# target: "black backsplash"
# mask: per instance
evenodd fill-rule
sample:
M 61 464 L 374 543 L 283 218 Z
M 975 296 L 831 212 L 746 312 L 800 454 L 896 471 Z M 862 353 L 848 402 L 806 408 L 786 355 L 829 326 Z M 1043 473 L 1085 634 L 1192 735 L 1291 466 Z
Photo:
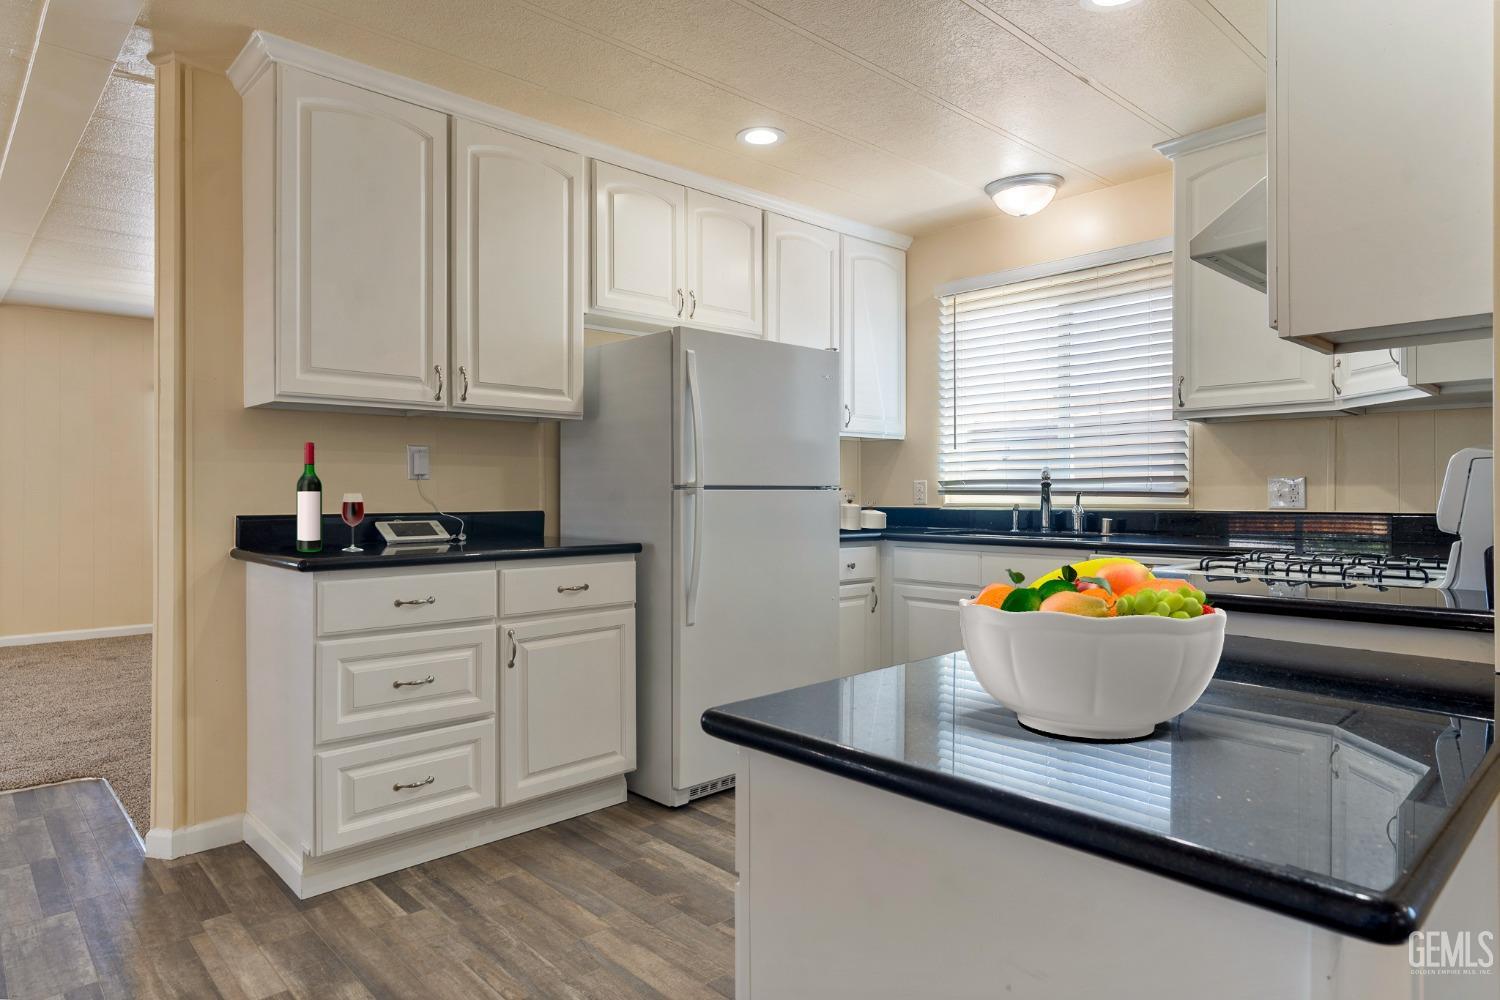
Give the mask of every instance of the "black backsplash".
M 448 513 L 464 520 L 466 534 L 472 539 L 501 536 L 540 537 L 544 535 L 544 511 L 491 511 L 477 512 L 453 511 Z M 272 548 L 295 537 L 295 515 L 238 515 L 235 520 L 235 547 L 252 550 Z M 457 523 L 428 510 L 416 512 L 370 512 L 355 530 L 356 544 L 380 544 L 374 524 L 381 520 L 404 519 L 437 520 L 451 531 L 457 531 Z M 322 538 L 348 545 L 349 529 L 338 514 L 323 514 L 322 519 Z

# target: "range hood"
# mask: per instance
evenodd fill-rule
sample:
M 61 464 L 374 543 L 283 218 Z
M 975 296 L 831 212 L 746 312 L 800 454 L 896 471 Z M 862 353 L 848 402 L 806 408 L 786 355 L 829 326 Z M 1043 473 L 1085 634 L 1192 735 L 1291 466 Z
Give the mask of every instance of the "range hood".
M 1268 213 L 1267 180 L 1263 178 L 1218 217 L 1189 241 L 1191 259 L 1264 293 L 1267 287 L 1267 227 Z

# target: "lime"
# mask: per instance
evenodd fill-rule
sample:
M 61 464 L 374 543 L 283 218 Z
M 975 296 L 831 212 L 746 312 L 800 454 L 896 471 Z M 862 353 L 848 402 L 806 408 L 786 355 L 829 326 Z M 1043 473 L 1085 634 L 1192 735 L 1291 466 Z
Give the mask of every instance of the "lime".
M 1018 588 L 1007 595 L 1001 606 L 1001 611 L 1019 612 L 1034 611 L 1038 610 L 1043 598 L 1037 590 L 1030 588 Z

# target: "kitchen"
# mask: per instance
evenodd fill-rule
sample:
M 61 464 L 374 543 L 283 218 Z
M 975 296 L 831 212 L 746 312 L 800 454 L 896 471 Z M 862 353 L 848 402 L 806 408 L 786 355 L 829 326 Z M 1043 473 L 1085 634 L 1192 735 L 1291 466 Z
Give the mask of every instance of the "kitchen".
M 1492 473 L 1492 13 L 1470 2 L 1435 25 L 1403 9 L 1381 19 L 1263 4 L 1109 3 L 892 5 L 852 19 L 837 4 L 715 5 L 717 24 L 671 4 L 634 4 L 637 26 L 586 5 L 436 5 L 423 25 L 388 9 L 148 2 L 158 61 L 157 460 L 152 825 L 141 870 L 168 889 L 123 904 L 145 960 L 120 963 L 81 909 L 81 947 L 117 993 L 210 992 L 411 995 L 424 975 L 432 995 L 1035 996 L 1440 996 L 1489 995 L 1493 974 L 1417 976 L 1410 932 L 1496 930 Z M 1216 678 L 1196 705 L 1131 743 L 1082 743 L 1025 729 L 969 672 L 960 609 L 988 584 L 1122 555 L 1194 583 L 1229 622 Z M 981 73 L 958 89 L 965 45 L 1033 68 L 1032 108 Z M 1407 39 L 1402 73 L 1367 57 L 1391 40 Z M 532 52 L 567 37 L 572 77 Z M 11 991 L 34 960 L 0 946 Z M 291 486 L 299 467 L 316 505 L 299 520 Z M 837 95 L 888 111 L 891 124 L 837 107 Z M 899 37 L 930 58 L 921 66 L 892 57 Z

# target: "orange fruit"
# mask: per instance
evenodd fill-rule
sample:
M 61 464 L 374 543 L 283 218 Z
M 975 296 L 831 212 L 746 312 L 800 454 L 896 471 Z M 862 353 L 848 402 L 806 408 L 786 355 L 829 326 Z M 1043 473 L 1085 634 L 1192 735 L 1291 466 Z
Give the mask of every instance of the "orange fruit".
M 993 583 L 986 586 L 975 599 L 975 603 L 984 605 L 999 609 L 1007 596 L 1016 588 L 1012 585 L 1001 583 Z
M 1112 610 L 1116 600 L 1116 596 L 1110 592 L 1102 588 L 1095 586 L 1091 586 L 1087 589 L 1080 591 L 1080 596 L 1087 596 L 1102 600 Z

